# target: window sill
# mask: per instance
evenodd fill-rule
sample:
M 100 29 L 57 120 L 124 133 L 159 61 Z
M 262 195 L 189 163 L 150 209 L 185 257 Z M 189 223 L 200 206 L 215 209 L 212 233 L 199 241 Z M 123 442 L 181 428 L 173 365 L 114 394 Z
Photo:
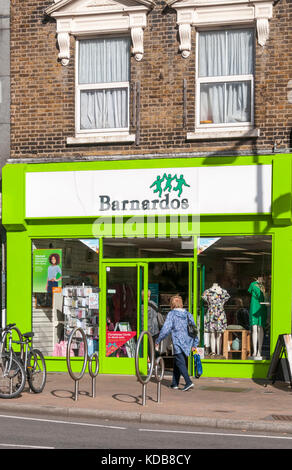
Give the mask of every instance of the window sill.
M 101 135 L 88 136 L 68 137 L 67 140 L 67 145 L 93 144 L 97 144 L 118 143 L 134 143 L 136 138 L 135 134 L 116 134 L 106 135 Z
M 223 129 L 221 130 L 218 129 L 214 130 L 209 129 L 207 130 L 196 130 L 195 132 L 191 132 L 187 133 L 187 140 L 202 140 L 209 139 L 207 140 L 214 139 L 223 139 L 244 138 L 256 138 L 260 136 L 260 129 L 232 130 Z

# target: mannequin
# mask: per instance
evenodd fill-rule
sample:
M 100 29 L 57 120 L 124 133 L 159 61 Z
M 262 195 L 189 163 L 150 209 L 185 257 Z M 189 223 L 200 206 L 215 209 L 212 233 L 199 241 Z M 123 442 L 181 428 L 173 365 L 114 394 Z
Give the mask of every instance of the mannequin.
M 267 306 L 262 304 L 265 300 L 265 282 L 263 277 L 259 276 L 249 286 L 248 291 L 251 295 L 250 308 L 249 312 L 250 318 L 250 324 L 252 332 L 252 344 L 253 354 L 250 359 L 263 360 L 262 353 L 262 347 L 264 336 L 264 329 L 266 325 L 267 317 Z
M 254 325 L 252 327 L 252 340 L 253 354 L 252 358 L 256 360 L 262 360 L 263 358 L 261 352 L 262 354 L 262 347 L 264 335 L 264 330 L 262 326 Z
M 204 321 L 204 325 L 205 333 L 210 333 L 210 338 L 211 356 L 219 355 L 221 354 L 222 340 L 222 335 L 223 331 L 227 328 L 227 322 L 225 313 L 223 307 L 224 305 L 230 297 L 230 296 L 226 290 L 220 287 L 218 283 L 213 283 L 213 285 L 203 293 L 202 298 L 206 301 L 208 305 L 208 310 Z
M 210 335 L 210 339 L 211 355 L 219 355 L 221 354 L 222 338 L 222 333 L 220 332 L 211 332 Z
M 222 288 L 217 284 L 219 283 L 213 283 L 212 287 L 210 288 L 219 294 L 223 293 L 222 292 Z

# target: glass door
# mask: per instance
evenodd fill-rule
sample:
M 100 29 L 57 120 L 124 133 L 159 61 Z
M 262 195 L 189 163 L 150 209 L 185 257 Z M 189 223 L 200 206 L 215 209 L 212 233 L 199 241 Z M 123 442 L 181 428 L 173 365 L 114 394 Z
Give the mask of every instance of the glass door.
M 135 359 L 136 345 L 140 334 L 143 330 L 147 330 L 147 315 L 144 316 L 143 311 L 147 312 L 148 302 L 147 295 L 144 299 L 144 306 L 142 303 L 142 291 L 147 290 L 148 282 L 148 272 L 146 263 L 106 263 L 103 268 L 103 309 L 100 339 L 103 338 L 101 342 L 101 351 L 103 355 L 104 372 L 113 373 L 124 373 L 131 374 L 135 373 Z M 143 355 L 143 347 L 138 354 L 141 356 L 141 361 L 146 363 L 147 357 Z
M 202 295 L 205 290 L 205 266 L 201 264 L 198 264 L 197 269 L 197 276 L 198 280 L 197 287 L 197 317 L 200 321 L 199 325 L 200 337 L 200 346 L 204 348 L 204 323 L 205 309 L 204 302 L 202 299 Z

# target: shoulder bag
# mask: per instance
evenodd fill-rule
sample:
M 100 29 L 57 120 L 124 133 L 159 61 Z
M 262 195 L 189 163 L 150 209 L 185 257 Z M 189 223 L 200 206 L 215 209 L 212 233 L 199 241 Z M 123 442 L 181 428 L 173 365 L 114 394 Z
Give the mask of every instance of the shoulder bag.
M 190 320 L 188 314 L 187 319 L 187 325 L 188 335 L 194 339 L 198 336 L 198 331 L 196 327 Z

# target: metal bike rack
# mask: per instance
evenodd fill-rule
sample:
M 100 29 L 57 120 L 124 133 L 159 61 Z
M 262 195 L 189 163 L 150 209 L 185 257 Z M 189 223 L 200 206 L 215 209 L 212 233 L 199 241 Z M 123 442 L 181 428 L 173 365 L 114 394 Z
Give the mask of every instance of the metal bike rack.
M 24 346 L 22 343 L 22 334 L 18 327 L 14 326 L 11 328 L 11 332 L 12 330 L 16 331 L 17 334 L 19 339 L 19 342 L 17 342 L 21 345 L 20 356 L 20 357 L 23 361 L 24 357 Z M 5 348 L 5 341 L 2 341 L 0 337 L 0 355 L 2 358 L 3 348 Z
M 89 357 L 88 366 L 89 373 L 92 379 L 92 395 L 93 399 L 95 397 L 96 389 L 96 378 L 99 372 L 99 358 L 97 352 L 95 352 Z M 94 373 L 92 367 L 92 363 L 94 356 L 96 360 L 96 368 Z
M 146 404 L 146 387 L 152 376 L 154 367 L 154 346 L 153 339 L 151 335 L 148 331 L 142 331 L 138 339 L 136 347 L 135 359 L 136 375 L 138 380 L 142 385 L 142 405 L 145 406 Z M 150 368 L 149 373 L 146 378 L 142 378 L 139 368 L 139 351 L 144 334 L 148 336 L 150 348 Z M 159 357 L 155 362 L 155 377 L 157 381 L 157 402 L 160 403 L 161 399 L 161 382 L 164 376 L 164 372 L 165 368 L 164 365 L 164 361 L 162 357 Z M 159 362 L 161 365 L 161 374 L 162 375 L 158 376 L 158 370 Z
M 87 339 L 84 330 L 80 327 L 76 327 L 72 332 L 68 341 L 67 348 L 66 358 L 68 371 L 71 377 L 75 382 L 74 393 L 74 399 L 76 402 L 78 398 L 79 388 L 79 382 L 83 376 L 85 372 L 87 364 L 88 358 L 88 350 Z M 70 357 L 71 346 L 72 340 L 78 330 L 81 334 L 84 344 L 84 361 L 82 370 L 80 374 L 76 376 L 73 372 L 71 368 Z
M 24 345 L 22 343 L 22 334 L 18 327 L 15 326 L 11 329 L 14 330 L 15 330 L 18 335 L 19 341 L 19 342 L 21 346 L 20 356 L 23 361 L 24 357 Z
M 13 329 L 17 333 L 19 341 L 14 341 L 22 346 L 21 347 L 19 354 L 21 360 L 23 360 L 24 356 L 24 346 L 22 342 L 22 334 L 18 327 L 14 324 L 15 325 L 11 328 L 11 332 Z M 6 340 L 7 332 L 5 332 L 3 336 L 1 334 L 0 337 L 0 365 L 2 362 L 3 349 L 5 351 L 6 344 Z M 10 392 L 12 395 L 12 384 L 13 376 L 7 378 L 11 379 L 10 380 L 10 384 L 9 386 Z M 31 389 L 28 390 L 31 392 Z
M 161 401 L 161 383 L 164 377 L 165 368 L 165 364 L 163 358 L 160 356 L 156 359 L 155 364 L 155 377 L 157 381 L 157 402 L 160 403 Z M 161 375 L 159 377 L 158 374 L 158 368 L 160 362 L 161 371 Z

